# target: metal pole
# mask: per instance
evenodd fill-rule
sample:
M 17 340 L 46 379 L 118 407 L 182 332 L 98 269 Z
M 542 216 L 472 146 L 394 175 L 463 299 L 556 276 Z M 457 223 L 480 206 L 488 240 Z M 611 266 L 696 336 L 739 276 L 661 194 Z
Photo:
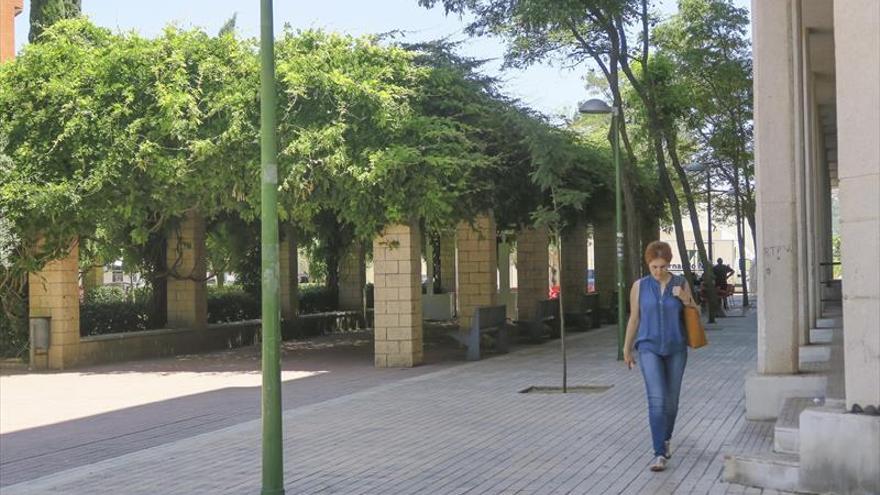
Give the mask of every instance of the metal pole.
M 619 120 L 622 116 L 620 106 L 612 108 L 613 142 L 613 152 L 615 171 L 616 237 L 617 270 L 618 316 L 618 339 L 617 343 L 618 351 L 617 360 L 623 360 L 623 347 L 625 336 L 625 291 L 624 268 L 624 238 L 622 221 L 623 217 L 622 207 L 621 172 L 619 153 Z
M 276 101 L 272 0 L 261 0 L 261 159 L 262 167 L 261 190 L 262 350 L 262 495 L 280 495 L 284 493 L 283 478 L 280 360 L 280 315 L 278 223 L 277 202 L 277 188 Z
M 708 259 L 710 266 L 714 263 L 713 253 L 712 230 L 712 212 L 710 172 L 710 168 L 707 164 L 706 168 L 707 178 L 707 214 L 708 236 L 708 244 L 707 248 L 708 254 Z

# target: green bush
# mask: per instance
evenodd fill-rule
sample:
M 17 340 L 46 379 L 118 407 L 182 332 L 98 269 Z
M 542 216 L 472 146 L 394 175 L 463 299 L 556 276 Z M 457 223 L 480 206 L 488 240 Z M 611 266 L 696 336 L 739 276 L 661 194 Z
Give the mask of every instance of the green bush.
M 26 316 L 27 312 L 26 301 L 24 298 L 14 305 L 16 306 L 10 315 L 5 311 L 0 311 L 0 357 L 28 357 L 29 334 Z
M 337 303 L 335 295 L 332 290 L 322 284 L 310 283 L 299 284 L 299 313 L 304 314 L 315 313 L 335 310 Z
M 140 331 L 157 328 L 159 319 L 152 314 L 150 305 L 151 291 L 147 288 L 141 288 L 129 290 L 111 286 L 101 286 L 88 291 L 84 296 L 84 300 L 80 307 L 80 332 L 83 336 Z
M 207 300 L 208 318 L 208 323 L 233 322 L 261 318 L 261 303 L 259 299 L 239 286 L 226 286 L 224 287 L 209 287 Z

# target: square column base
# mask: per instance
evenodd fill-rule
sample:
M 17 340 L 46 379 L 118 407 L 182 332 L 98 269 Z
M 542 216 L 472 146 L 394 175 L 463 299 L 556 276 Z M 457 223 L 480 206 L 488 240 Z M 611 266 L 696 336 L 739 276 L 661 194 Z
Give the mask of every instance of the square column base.
M 746 416 L 747 420 L 767 420 L 776 419 L 785 399 L 795 397 L 825 397 L 827 388 L 827 376 L 819 374 L 797 374 L 769 375 L 753 372 L 747 375 L 745 384 Z
M 823 493 L 880 494 L 880 416 L 847 413 L 841 408 L 826 408 L 807 409 L 800 416 L 800 484 L 802 489 L 812 492 Z

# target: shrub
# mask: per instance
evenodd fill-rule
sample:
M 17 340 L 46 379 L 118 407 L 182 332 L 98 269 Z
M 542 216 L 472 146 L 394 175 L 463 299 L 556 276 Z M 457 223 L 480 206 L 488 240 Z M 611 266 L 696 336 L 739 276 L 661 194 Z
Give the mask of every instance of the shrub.
M 27 303 L 25 298 L 21 298 L 14 306 L 10 312 L 0 310 L 0 357 L 23 357 L 26 359 L 28 356 L 29 337 L 28 326 L 26 317 L 27 313 Z
M 222 287 L 209 287 L 207 299 L 208 323 L 231 322 L 261 318 L 261 303 L 259 299 L 239 286 L 234 285 Z
M 83 336 L 140 331 L 157 328 L 159 319 L 152 314 L 150 302 L 151 290 L 147 288 L 128 290 L 112 286 L 101 286 L 88 291 L 84 296 L 84 300 L 80 307 L 80 332 Z
M 308 283 L 299 285 L 299 313 L 304 314 L 331 311 L 336 309 L 336 297 L 332 290 L 322 284 Z

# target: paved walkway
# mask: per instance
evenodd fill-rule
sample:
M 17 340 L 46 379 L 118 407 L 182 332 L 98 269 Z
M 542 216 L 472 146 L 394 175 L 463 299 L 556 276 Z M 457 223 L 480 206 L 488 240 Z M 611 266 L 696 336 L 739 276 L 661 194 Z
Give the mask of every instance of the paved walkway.
M 743 375 L 755 365 L 755 316 L 723 319 L 710 333 L 710 346 L 690 354 L 669 471 L 649 473 L 650 445 L 642 380 L 637 370 L 629 371 L 616 361 L 614 331 L 609 327 L 569 338 L 569 384 L 613 386 L 602 394 L 533 395 L 516 393 L 531 385 L 559 385 L 558 340 L 541 346 L 524 347 L 509 355 L 424 372 L 428 367 L 396 373 L 386 369 L 389 380 L 381 384 L 361 382 L 359 391 L 349 390 L 321 401 L 295 403 L 284 414 L 285 478 L 287 494 L 322 493 L 444 494 L 449 493 L 614 493 L 637 494 L 693 493 L 763 493 L 759 490 L 721 483 L 722 453 L 769 450 L 772 443 L 772 423 L 744 421 Z M 173 494 L 258 494 L 260 486 L 260 421 L 246 421 L 239 424 L 137 450 L 4 487 L 3 494 Z M 215 417 L 223 418 L 232 404 L 216 404 Z

